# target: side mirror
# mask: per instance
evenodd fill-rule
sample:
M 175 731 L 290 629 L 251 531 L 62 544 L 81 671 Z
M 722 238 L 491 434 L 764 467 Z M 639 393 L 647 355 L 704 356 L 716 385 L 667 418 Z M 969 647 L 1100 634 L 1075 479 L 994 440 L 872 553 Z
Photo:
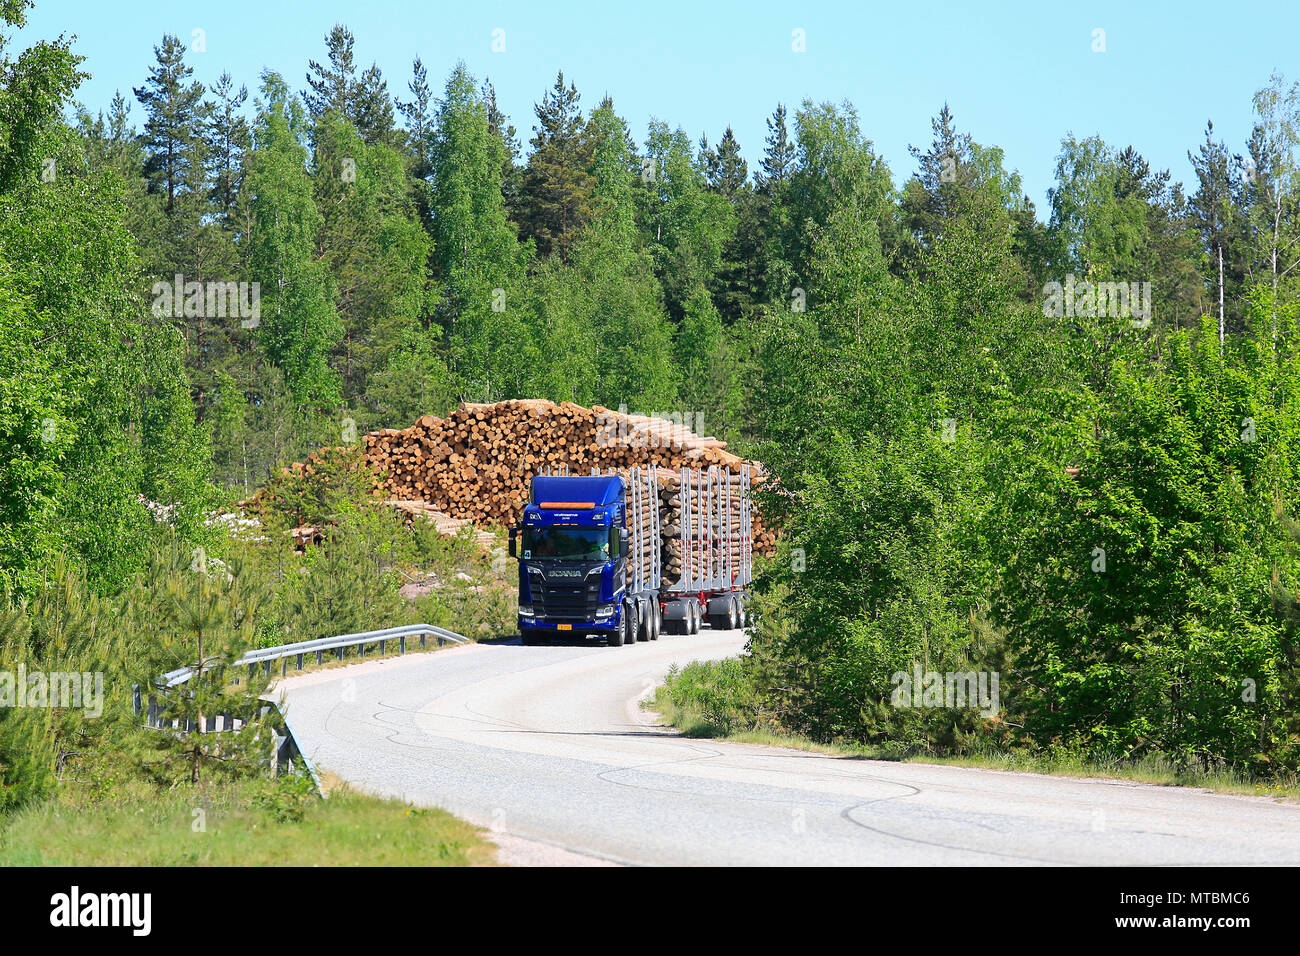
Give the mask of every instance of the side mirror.
M 518 528 L 512 527 L 509 532 L 508 553 L 510 557 L 517 557 L 517 538 Z

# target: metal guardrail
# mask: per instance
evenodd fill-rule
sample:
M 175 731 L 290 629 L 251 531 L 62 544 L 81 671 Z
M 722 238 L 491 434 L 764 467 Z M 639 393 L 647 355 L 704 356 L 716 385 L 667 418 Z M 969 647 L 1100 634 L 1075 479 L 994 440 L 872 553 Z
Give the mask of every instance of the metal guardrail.
M 424 624 L 415 624 L 373 631 L 354 633 L 251 650 L 244 654 L 230 666 L 247 666 L 254 669 L 260 662 L 269 677 L 273 661 L 281 660 L 281 676 L 287 675 L 288 658 L 296 658 L 296 670 L 302 670 L 305 656 L 315 653 L 317 665 L 322 663 L 325 652 L 337 652 L 338 659 L 342 661 L 344 649 L 356 647 L 363 658 L 366 644 L 378 644 L 380 654 L 385 653 L 387 641 L 398 640 L 399 653 L 405 653 L 407 638 L 418 637 L 421 647 L 425 647 L 427 638 L 435 637 L 440 646 L 448 642 L 460 644 L 469 643 L 468 638 L 443 628 Z M 193 674 L 193 668 L 185 667 L 165 673 L 160 679 L 158 686 L 163 689 L 171 689 L 188 681 Z
M 382 655 L 389 640 L 397 640 L 400 653 L 405 653 L 408 638 L 418 637 L 422 648 L 429 637 L 436 638 L 440 646 L 449 642 L 459 644 L 470 643 L 468 638 L 443 628 L 424 624 L 415 624 L 373 631 L 355 633 L 250 650 L 229 666 L 249 666 L 251 677 L 258 664 L 262 664 L 268 677 L 274 661 L 281 660 L 281 676 L 286 676 L 289 657 L 296 658 L 296 669 L 302 671 L 306 655 L 314 653 L 319 666 L 326 652 L 336 652 L 340 661 L 346 648 L 357 647 L 362 658 L 366 644 L 377 644 Z M 278 712 L 284 735 L 271 728 L 273 772 L 280 773 L 282 766 L 292 767 L 295 758 L 306 768 L 319 788 L 321 783 L 314 765 L 298 746 L 287 714 L 279 704 L 267 703 L 258 708 L 259 716 L 265 716 L 273 705 Z M 169 728 L 184 733 L 213 733 L 238 729 L 244 718 L 230 714 L 213 715 L 197 725 L 192 721 L 185 727 L 175 720 L 169 722 L 161 717 L 157 697 L 151 693 L 148 697 L 147 725 L 159 729 Z M 155 684 L 155 690 L 164 693 L 186 683 L 194 674 L 193 668 L 185 667 L 165 673 Z M 133 689 L 133 705 L 137 717 L 143 712 L 140 688 L 137 684 Z

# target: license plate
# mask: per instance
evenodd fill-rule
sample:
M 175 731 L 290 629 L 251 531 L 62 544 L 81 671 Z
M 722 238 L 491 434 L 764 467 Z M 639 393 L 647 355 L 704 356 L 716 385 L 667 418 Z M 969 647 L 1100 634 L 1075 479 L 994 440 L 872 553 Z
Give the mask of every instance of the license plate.
M 568 624 L 557 624 L 557 629 L 560 630 L 567 631 L 572 629 L 572 625 Z

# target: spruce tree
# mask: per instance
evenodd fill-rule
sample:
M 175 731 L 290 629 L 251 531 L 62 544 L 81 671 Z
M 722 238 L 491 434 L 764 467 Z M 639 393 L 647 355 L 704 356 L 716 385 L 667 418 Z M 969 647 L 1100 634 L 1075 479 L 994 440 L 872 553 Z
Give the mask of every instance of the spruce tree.
M 741 154 L 740 147 L 732 129 L 729 125 L 716 149 L 708 151 L 703 157 L 705 171 L 710 187 L 726 196 L 735 202 L 748 183 L 748 166 Z
M 387 85 L 378 66 L 372 63 L 361 75 L 355 86 L 353 97 L 353 109 L 349 117 L 368 146 L 378 143 L 388 144 L 392 141 L 395 123 L 393 103 L 387 89 Z
M 756 175 L 756 182 L 765 192 L 772 193 L 788 180 L 794 169 L 797 154 L 795 145 L 789 137 L 786 120 L 787 112 L 784 104 L 779 104 L 772 116 L 767 119 L 766 151 L 760 166 L 760 171 Z

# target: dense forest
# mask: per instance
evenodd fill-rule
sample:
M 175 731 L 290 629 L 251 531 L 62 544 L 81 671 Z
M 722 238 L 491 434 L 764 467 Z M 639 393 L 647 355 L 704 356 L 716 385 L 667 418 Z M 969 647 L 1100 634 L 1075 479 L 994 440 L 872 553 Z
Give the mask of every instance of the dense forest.
M 399 427 L 467 401 L 542 398 L 695 416 L 773 476 L 762 506 L 783 529 L 780 555 L 760 570 L 751 653 L 729 674 L 756 720 L 809 736 L 959 752 L 978 745 L 1229 764 L 1263 774 L 1300 766 L 1297 658 L 1300 442 L 1300 85 L 1261 75 L 1248 143 L 1223 143 L 1211 122 L 1188 150 L 1196 181 L 1182 185 L 1130 146 L 1066 132 L 1045 209 L 1029 200 L 1008 157 L 938 103 L 931 142 L 912 147 L 915 170 L 889 169 L 851 103 L 774 103 L 765 143 L 740 145 L 730 129 L 688 132 L 656 119 L 640 144 L 612 100 L 589 101 L 560 73 L 536 103 L 528 140 L 498 108 L 493 84 L 458 65 L 414 63 L 403 88 L 361 62 L 342 24 L 324 36 L 319 61 L 199 84 L 178 37 L 162 36 L 136 87 L 101 105 L 76 102 L 84 63 L 61 39 L 0 57 L 0 612 L 0 638 L 41 658 L 90 653 L 104 638 L 32 624 L 72 573 L 89 601 L 124 602 L 158 560 L 156 503 L 167 508 L 171 546 L 224 547 L 205 515 L 258 489 L 282 464 L 361 429 Z M 923 669 L 1001 672 L 1001 715 L 891 707 L 891 673 Z M 29 0 L 0 0 L 2 22 L 20 25 Z M 329 625 L 302 619 L 295 639 Z

